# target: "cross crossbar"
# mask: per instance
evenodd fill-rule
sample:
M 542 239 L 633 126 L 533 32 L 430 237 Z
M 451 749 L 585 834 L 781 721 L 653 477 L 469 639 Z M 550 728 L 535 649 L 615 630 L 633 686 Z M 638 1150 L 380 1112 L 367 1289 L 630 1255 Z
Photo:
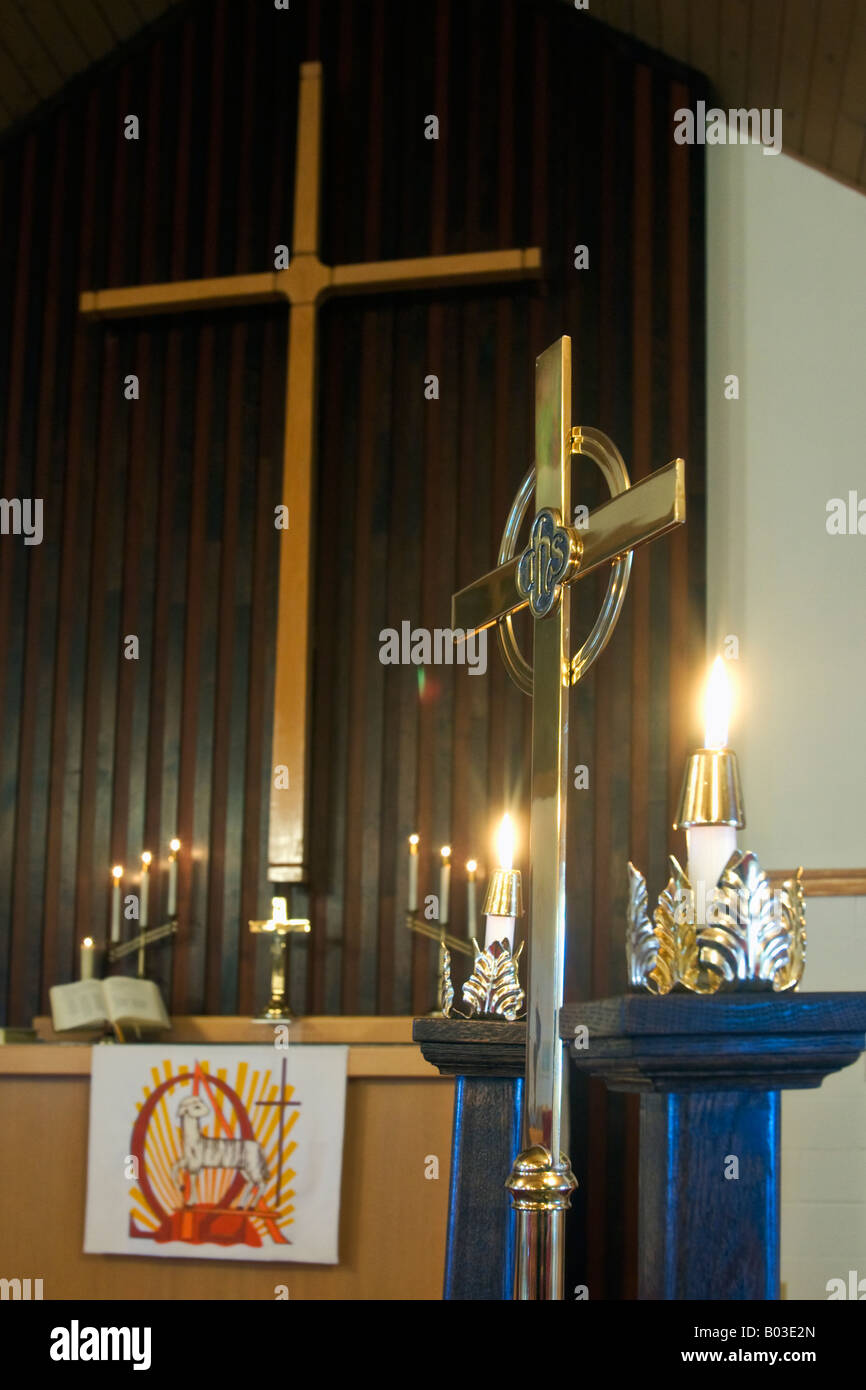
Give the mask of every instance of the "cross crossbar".
M 586 528 L 565 527 L 579 554 L 563 583 L 570 583 L 582 578 L 630 550 L 637 549 L 680 525 L 685 519 L 685 477 L 683 459 L 676 459 L 616 497 L 604 502 L 590 514 Z M 481 630 L 526 607 L 529 601 L 516 590 L 518 556 L 480 578 L 452 597 L 452 627 L 461 631 Z

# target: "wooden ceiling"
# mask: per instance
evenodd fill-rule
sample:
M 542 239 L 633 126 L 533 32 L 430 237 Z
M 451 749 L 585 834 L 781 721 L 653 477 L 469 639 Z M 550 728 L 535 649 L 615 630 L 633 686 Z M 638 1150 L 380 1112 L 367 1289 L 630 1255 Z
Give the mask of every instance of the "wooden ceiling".
M 179 0 L 0 0 L 0 135 L 55 96 L 72 79 L 131 39 Z
M 725 107 L 782 107 L 784 149 L 851 184 L 866 190 L 866 0 L 589 0 L 589 14 L 706 74 L 715 88 L 718 105 Z M 0 136 L 62 90 L 68 81 L 107 56 L 180 1 L 176 0 L 0 0 Z
M 714 85 L 716 103 L 725 109 L 745 107 L 782 108 L 783 151 L 793 154 L 848 183 L 866 190 L 866 0 L 589 0 L 592 16 L 705 73 Z

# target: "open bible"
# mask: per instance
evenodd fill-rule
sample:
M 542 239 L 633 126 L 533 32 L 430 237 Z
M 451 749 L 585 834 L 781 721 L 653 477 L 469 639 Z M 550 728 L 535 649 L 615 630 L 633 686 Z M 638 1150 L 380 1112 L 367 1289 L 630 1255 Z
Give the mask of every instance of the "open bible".
M 54 986 L 49 990 L 53 1024 L 55 1031 L 92 1030 L 109 1023 L 123 1040 L 121 1029 L 129 1027 L 138 1030 L 154 1030 L 170 1028 L 170 1021 L 159 988 L 152 981 L 116 976 L 101 981 L 89 980 Z

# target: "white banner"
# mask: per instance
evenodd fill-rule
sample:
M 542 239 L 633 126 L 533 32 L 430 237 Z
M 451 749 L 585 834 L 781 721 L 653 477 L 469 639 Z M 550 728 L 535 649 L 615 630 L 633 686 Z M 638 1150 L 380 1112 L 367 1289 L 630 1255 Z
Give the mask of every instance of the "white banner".
M 348 1048 L 344 1046 L 292 1045 L 282 1051 L 272 1045 L 242 1046 L 153 1044 L 93 1047 L 84 1252 L 238 1260 L 336 1263 Z

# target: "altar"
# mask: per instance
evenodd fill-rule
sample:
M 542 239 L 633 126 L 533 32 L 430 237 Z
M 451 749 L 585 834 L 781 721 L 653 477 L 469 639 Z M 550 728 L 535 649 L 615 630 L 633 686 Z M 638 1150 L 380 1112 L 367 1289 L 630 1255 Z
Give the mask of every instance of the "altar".
M 441 1078 L 411 1043 L 411 1020 L 404 1017 L 307 1018 L 291 1026 L 292 1045 L 349 1044 L 338 1265 L 226 1263 L 209 1259 L 150 1259 L 82 1254 L 87 1153 L 87 1132 L 92 1046 L 56 1041 L 48 1019 L 36 1019 L 41 1043 L 0 1048 L 0 1109 L 16 1120 L 0 1131 L 0 1187 L 4 1193 L 3 1274 L 41 1280 L 45 1300 L 265 1300 L 288 1296 L 292 1300 L 344 1300 L 439 1299 L 445 1249 L 454 1082 Z M 272 1031 L 242 1018 L 186 1017 L 174 1018 L 168 1042 L 270 1043 Z

